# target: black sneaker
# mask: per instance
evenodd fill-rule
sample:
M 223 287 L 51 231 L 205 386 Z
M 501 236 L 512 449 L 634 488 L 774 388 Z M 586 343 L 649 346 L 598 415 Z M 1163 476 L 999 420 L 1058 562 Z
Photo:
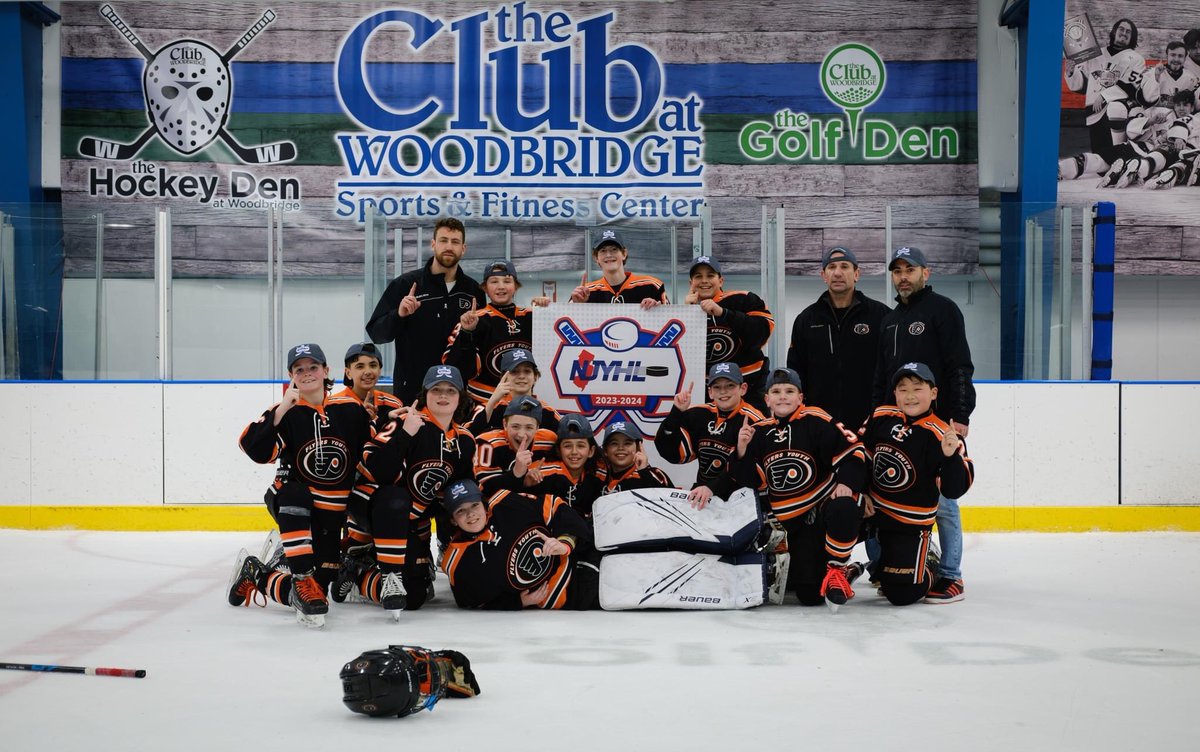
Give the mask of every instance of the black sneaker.
M 244 606 L 257 605 L 264 608 L 266 604 L 265 588 L 266 580 L 269 571 L 257 557 L 248 555 L 247 550 L 243 549 L 238 554 L 228 588 L 228 601 L 231 606 Z
M 965 588 L 963 580 L 941 577 L 933 584 L 925 597 L 924 602 L 938 604 L 955 602 L 963 600 Z

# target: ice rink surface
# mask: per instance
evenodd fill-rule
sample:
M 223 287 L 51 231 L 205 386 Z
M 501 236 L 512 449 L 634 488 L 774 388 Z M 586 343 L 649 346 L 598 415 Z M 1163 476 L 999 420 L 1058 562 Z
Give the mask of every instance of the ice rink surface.
M 0 661 L 146 668 L 144 679 L 0 671 L 0 750 L 335 750 L 383 749 L 504 750 L 1010 750 L 1195 750 L 1200 702 L 1200 534 L 978 534 L 966 536 L 966 601 L 894 608 L 861 581 L 857 596 L 838 613 L 787 604 L 737 612 L 464 612 L 455 608 L 443 575 L 434 601 L 397 624 L 374 606 L 333 604 L 324 630 L 304 629 L 284 607 L 234 608 L 225 604 L 225 585 L 238 548 L 257 551 L 263 536 L 240 533 L 1 532 L 0 561 L 5 573 L 0 624 Z M 469 656 L 484 693 L 471 700 L 444 700 L 432 711 L 405 718 L 372 719 L 352 714 L 342 706 L 338 669 L 361 652 L 393 643 L 457 649 Z

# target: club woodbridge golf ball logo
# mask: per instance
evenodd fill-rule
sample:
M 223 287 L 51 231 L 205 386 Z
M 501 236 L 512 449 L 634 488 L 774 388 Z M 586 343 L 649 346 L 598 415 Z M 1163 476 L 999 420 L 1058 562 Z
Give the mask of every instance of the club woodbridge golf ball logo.
M 291 161 L 296 155 L 295 144 L 289 141 L 246 148 L 226 130 L 233 87 L 231 63 L 277 16 L 270 8 L 223 54 L 205 42 L 188 38 L 174 40 L 153 53 L 110 5 L 104 4 L 99 12 L 144 58 L 142 88 L 150 126 L 132 143 L 122 143 L 93 136 L 82 137 L 78 146 L 80 155 L 96 159 L 125 161 L 134 158 L 156 133 L 171 149 L 184 156 L 189 156 L 206 148 L 218 138 L 245 164 L 272 164 Z
M 820 83 L 825 96 L 845 113 L 851 145 L 855 146 L 861 112 L 876 101 L 884 90 L 886 82 L 886 69 L 880 56 L 871 48 L 859 43 L 846 43 L 836 47 L 825 56 L 820 71 Z

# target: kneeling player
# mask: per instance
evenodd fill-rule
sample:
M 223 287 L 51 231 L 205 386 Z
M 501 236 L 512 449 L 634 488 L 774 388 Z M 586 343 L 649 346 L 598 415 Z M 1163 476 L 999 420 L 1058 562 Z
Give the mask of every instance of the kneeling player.
M 578 414 L 563 415 L 558 426 L 554 457 L 542 463 L 538 469 L 541 479 L 538 484 L 526 489 L 527 494 L 547 494 L 561 498 L 587 520 L 591 521 L 593 504 L 602 493 L 603 481 L 598 468 L 597 449 L 592 428 L 585 417 Z
M 873 454 L 873 470 L 866 516 L 873 516 L 881 548 L 877 573 L 883 595 L 894 605 L 908 605 L 926 596 L 932 583 L 932 575 L 926 566 L 931 530 L 937 510 L 939 494 L 956 500 L 969 489 L 973 480 L 974 468 L 957 433 L 931 411 L 937 395 L 935 377 L 927 366 L 921 363 L 907 363 L 898 370 L 892 380 L 895 404 L 878 407 L 867 424 L 864 441 Z M 962 589 L 958 589 L 929 602 L 941 603 L 962 600 Z
M 825 603 L 834 611 L 855 595 L 844 570 L 857 539 L 862 513 L 857 498 L 865 484 L 866 452 L 856 436 L 819 408 L 804 406 L 799 375 L 793 369 L 776 369 L 768 375 L 766 400 L 775 420 L 754 426 L 747 421 L 739 432 L 737 450 L 738 463 L 737 474 L 744 484 L 757 488 L 765 487 L 770 507 L 787 532 L 794 587 L 801 605 L 811 606 Z
M 447 485 L 443 503 L 457 527 L 441 564 L 460 608 L 517 609 L 528 607 L 584 610 L 598 607 L 598 559 L 588 524 L 560 498 L 544 495 L 539 498 L 502 489 L 485 503 L 477 485 L 468 479 Z

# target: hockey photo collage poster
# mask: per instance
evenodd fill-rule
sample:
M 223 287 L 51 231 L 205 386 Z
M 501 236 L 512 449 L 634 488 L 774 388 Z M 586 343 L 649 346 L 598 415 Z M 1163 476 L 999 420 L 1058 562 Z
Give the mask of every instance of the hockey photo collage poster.
M 1059 204 L 1082 208 L 1101 201 L 1115 202 L 1117 223 L 1116 273 L 1133 275 L 1200 275 L 1200 183 L 1197 156 L 1200 152 L 1200 116 L 1192 115 L 1200 106 L 1200 6 L 1163 0 L 1067 0 L 1062 68 L 1056 72 L 1062 82 L 1062 113 L 1059 152 Z
M 976 3 L 968 0 L 910 0 L 903 8 L 846 0 L 543 3 L 81 2 L 62 5 L 62 181 L 64 209 L 70 217 L 105 212 L 105 274 L 135 277 L 153 274 L 153 208 L 172 208 L 174 275 L 197 277 L 262 276 L 267 206 L 282 210 L 288 275 L 362 277 L 364 217 L 374 210 L 393 228 L 430 228 L 438 216 L 460 217 L 470 229 L 469 263 L 503 255 L 504 231 L 511 231 L 513 259 L 522 273 L 581 268 L 585 227 L 620 227 L 634 242 L 632 269 L 665 275 L 670 226 L 686 249 L 706 203 L 711 212 L 713 248 L 728 274 L 758 274 L 763 206 L 786 209 L 786 273 L 816 274 L 822 249 L 840 244 L 859 250 L 866 275 L 883 273 L 886 209 L 892 207 L 895 242 L 923 247 L 941 274 L 972 273 L 977 265 Z M 67 222 L 65 274 L 80 277 L 94 275 L 95 227 Z

